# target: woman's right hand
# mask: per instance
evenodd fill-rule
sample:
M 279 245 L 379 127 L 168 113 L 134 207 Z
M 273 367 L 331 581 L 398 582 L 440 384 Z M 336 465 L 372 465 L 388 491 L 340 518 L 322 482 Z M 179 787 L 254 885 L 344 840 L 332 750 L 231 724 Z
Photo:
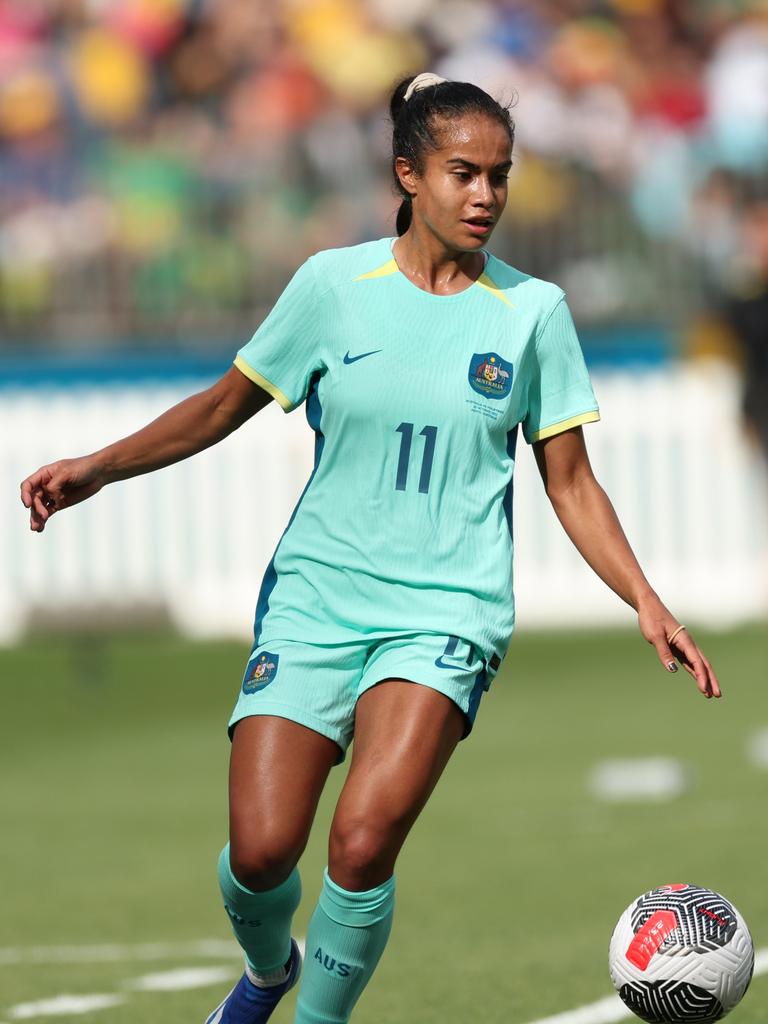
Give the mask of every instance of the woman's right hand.
M 43 532 L 46 523 L 55 512 L 79 503 L 97 493 L 107 481 L 102 466 L 93 455 L 72 459 L 64 459 L 40 468 L 21 483 L 21 501 L 30 511 L 30 529 L 34 532 Z

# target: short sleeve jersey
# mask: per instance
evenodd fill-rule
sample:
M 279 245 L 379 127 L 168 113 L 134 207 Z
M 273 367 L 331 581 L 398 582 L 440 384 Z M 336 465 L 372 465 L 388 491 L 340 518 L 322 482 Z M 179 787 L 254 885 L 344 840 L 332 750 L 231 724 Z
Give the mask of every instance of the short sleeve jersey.
M 460 636 L 490 657 L 504 654 L 514 625 L 512 581 L 512 484 L 518 428 L 529 444 L 600 417 L 570 314 L 559 287 L 523 274 L 490 255 L 478 281 L 460 293 L 441 297 L 419 289 L 398 268 L 388 238 L 348 248 L 319 252 L 300 268 L 250 342 L 238 354 L 234 364 L 289 411 L 305 402 L 308 421 L 316 434 L 314 470 L 264 577 L 256 614 L 257 642 L 292 639 L 323 644 L 423 633 Z

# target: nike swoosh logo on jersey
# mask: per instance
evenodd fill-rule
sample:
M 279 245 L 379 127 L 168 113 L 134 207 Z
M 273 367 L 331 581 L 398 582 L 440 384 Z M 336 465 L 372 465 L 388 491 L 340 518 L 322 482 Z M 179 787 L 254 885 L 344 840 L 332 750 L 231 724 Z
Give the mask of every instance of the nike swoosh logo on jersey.
M 374 350 L 351 357 L 348 350 L 343 359 L 344 364 L 351 364 L 359 360 L 367 357 L 371 355 L 376 354 L 383 350 Z

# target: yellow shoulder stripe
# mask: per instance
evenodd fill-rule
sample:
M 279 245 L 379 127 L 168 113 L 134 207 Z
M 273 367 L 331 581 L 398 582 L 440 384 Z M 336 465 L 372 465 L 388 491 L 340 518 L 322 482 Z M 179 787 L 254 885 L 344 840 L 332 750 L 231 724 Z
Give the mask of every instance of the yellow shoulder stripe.
M 293 409 L 294 405 L 283 392 L 255 370 L 239 355 L 234 359 L 234 364 L 245 376 L 264 390 L 275 399 L 285 412 L 289 412 Z
M 551 425 L 533 434 L 532 438 L 532 442 L 540 441 L 558 434 L 572 428 L 586 423 L 595 422 L 600 420 L 600 413 L 596 410 L 578 415 Z
M 508 299 L 504 293 L 489 276 L 486 272 L 483 272 L 475 282 L 479 286 L 487 291 L 512 309 L 515 305 Z
M 384 264 L 376 269 L 358 276 L 355 280 L 358 281 L 378 278 L 387 276 L 398 272 L 399 268 L 394 258 L 392 258 Z
M 399 268 L 395 259 L 393 257 L 381 266 L 371 271 L 358 276 L 355 280 L 358 281 L 374 279 L 388 276 L 399 272 Z M 493 295 L 510 308 L 514 308 L 514 306 L 502 291 L 489 276 L 486 272 L 483 272 L 475 283 Z

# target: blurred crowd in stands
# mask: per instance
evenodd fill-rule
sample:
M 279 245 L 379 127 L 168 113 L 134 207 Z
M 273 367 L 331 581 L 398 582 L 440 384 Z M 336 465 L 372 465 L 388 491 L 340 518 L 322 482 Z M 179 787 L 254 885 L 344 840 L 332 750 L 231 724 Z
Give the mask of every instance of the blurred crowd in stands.
M 765 285 L 768 267 L 752 238 L 756 219 L 768 219 L 768 0 L 175 0 L 0 0 L 0 331 L 8 343 L 100 344 L 109 338 L 167 338 L 211 344 L 248 334 L 298 264 L 311 252 L 394 232 L 395 200 L 389 179 L 387 98 L 398 77 L 426 69 L 481 85 L 513 106 L 518 138 L 509 209 L 493 241 L 494 251 L 522 268 L 566 286 L 577 317 L 587 323 L 680 316 L 709 295 L 722 295 L 723 307 Z

